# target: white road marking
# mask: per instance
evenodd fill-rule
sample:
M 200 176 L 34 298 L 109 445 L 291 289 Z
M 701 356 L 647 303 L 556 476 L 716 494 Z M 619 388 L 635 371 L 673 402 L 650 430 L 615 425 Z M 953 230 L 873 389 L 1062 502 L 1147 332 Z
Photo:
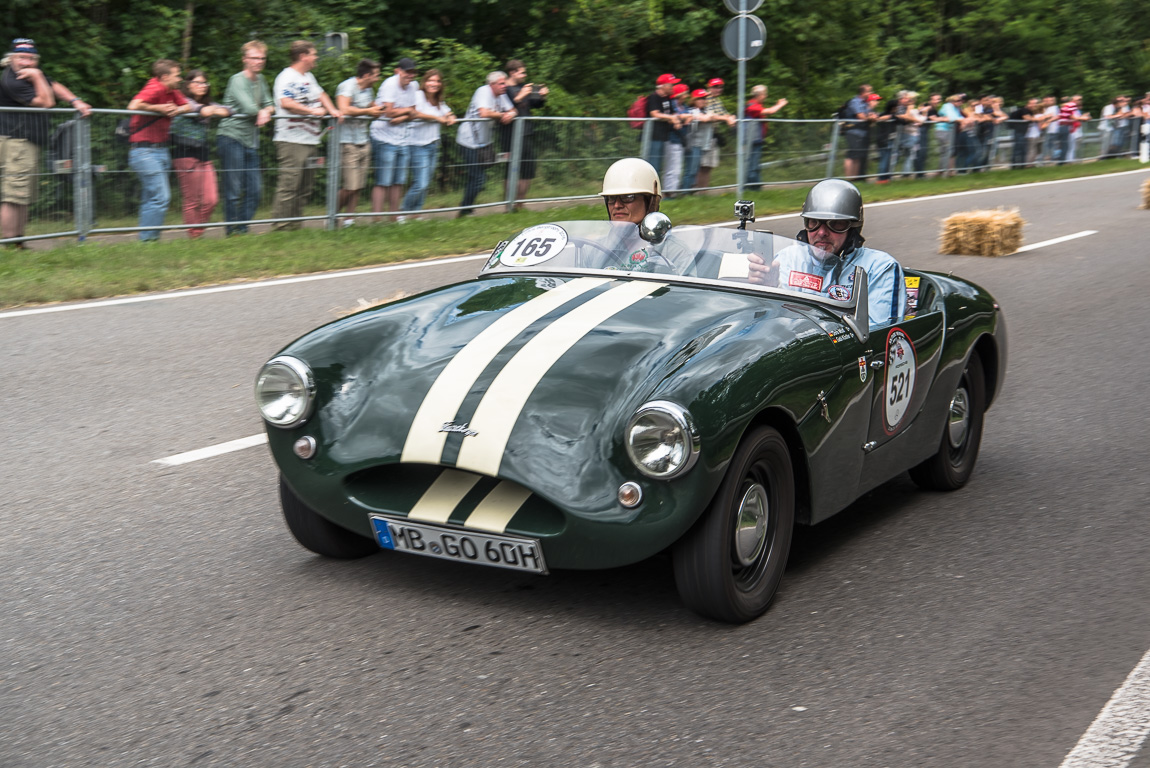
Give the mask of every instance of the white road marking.
M 489 258 L 489 253 L 477 254 L 351 270 L 243 283 L 216 287 L 78 303 L 0 312 L 0 320 L 26 316 L 181 298 L 339 278 L 411 269 L 419 269 Z M 868 203 L 867 207 L 876 207 L 908 204 L 917 202 L 983 194 L 1057 184 L 1072 183 L 1137 174 L 1145 174 L 1147 170 L 1140 169 L 1126 172 L 1022 184 L 887 201 Z M 757 221 L 771 221 L 792 218 L 801 215 L 796 212 L 757 218 Z M 697 226 L 704 227 L 726 227 L 736 225 L 736 221 Z
M 1060 768 L 1124 768 L 1135 758 L 1150 731 L 1150 650 L 1122 684 L 1074 748 L 1062 762 Z
M 176 466 L 268 443 L 266 433 L 258 434 L 187 452 L 152 461 L 151 463 L 166 466 Z
M 1014 253 L 1020 253 L 1036 249 L 1069 241 L 1098 233 L 1094 230 L 1087 230 L 1081 232 L 1023 246 L 1016 250 Z
M 95 308 L 190 297 L 253 289 L 388 272 L 424 268 L 455 263 L 487 259 L 490 253 L 480 254 L 398 264 L 277 279 L 158 294 L 152 294 L 73 304 L 58 305 L 6 312 L 0 312 L 0 320 L 11 318 L 91 308 Z

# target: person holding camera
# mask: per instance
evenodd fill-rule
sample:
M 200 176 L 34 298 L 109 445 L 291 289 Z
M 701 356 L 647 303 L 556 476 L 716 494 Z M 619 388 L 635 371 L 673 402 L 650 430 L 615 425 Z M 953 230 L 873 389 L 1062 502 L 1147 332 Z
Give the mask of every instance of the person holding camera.
M 543 107 L 550 91 L 544 83 L 527 83 L 527 70 L 522 60 L 514 59 L 507 62 L 506 69 L 508 74 L 506 93 L 514 105 L 518 117 L 531 117 L 531 110 Z M 537 169 L 533 132 L 535 124 L 529 120 L 523 126 L 519 176 L 515 196 L 516 204 L 515 209 L 519 210 L 526 198 Z

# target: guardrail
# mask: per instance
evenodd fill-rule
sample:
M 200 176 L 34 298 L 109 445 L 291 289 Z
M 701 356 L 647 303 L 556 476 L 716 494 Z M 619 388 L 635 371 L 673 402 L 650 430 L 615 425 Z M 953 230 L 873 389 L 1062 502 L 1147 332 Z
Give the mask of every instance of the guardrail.
M 355 214 L 338 211 L 342 182 L 342 144 L 332 140 L 334 120 L 322 117 L 323 132 L 315 157 L 295 169 L 278 165 L 270 127 L 257 133 L 257 172 L 261 187 L 255 215 L 246 222 L 224 220 L 224 191 L 227 174 L 239 173 L 221 163 L 215 135 L 218 120 L 211 120 L 208 149 L 216 177 L 212 183 L 217 201 L 210 220 L 195 227 L 214 228 L 244 224 L 281 225 L 316 221 L 333 230 L 342 219 L 376 221 L 415 215 L 441 215 L 462 210 L 467 188 L 477 193 L 468 208 L 505 208 L 558 204 L 596 198 L 605 169 L 618 158 L 651 155 L 654 121 L 625 118 L 532 117 L 515 119 L 505 128 L 494 127 L 493 157 L 481 162 L 455 141 L 464 120 L 442 127 L 425 200 L 418 210 L 370 211 L 370 199 L 375 177 L 371 168 Z M 24 237 L 0 239 L 0 244 L 70 236 L 81 241 L 94 235 L 191 228 L 183 219 L 182 170 L 169 172 L 171 200 L 161 225 L 140 226 L 140 177 L 128 167 L 129 142 L 116 131 L 117 124 L 136 113 L 123 110 L 95 110 L 85 119 L 70 109 L 34 110 L 48 114 L 50 125 L 33 178 L 35 192 Z M 1092 160 L 1102 157 L 1136 155 L 1148 138 L 1134 118 L 1127 125 L 1101 130 L 1102 121 L 1084 121 L 1081 135 L 1066 138 L 1048 132 L 1029 140 L 1009 122 L 995 125 L 987 139 L 972 146 L 956 140 L 963 150 L 953 168 L 939 149 L 938 128 L 922 128 L 916 138 L 899 131 L 881 145 L 871 140 L 863 179 L 987 170 L 1023 165 Z M 666 163 L 675 152 L 664 152 L 662 174 L 666 194 L 738 189 L 737 165 L 750 162 L 762 180 L 748 173 L 748 187 L 803 183 L 843 175 L 846 146 L 843 121 L 773 119 L 765 122 L 768 130 L 761 143 L 737 146 L 735 129 L 717 128 L 718 162 L 706 186 L 677 190 Z M 316 179 L 298 216 L 272 216 L 276 187 L 287 170 Z M 746 135 L 758 137 L 760 126 L 747 125 Z

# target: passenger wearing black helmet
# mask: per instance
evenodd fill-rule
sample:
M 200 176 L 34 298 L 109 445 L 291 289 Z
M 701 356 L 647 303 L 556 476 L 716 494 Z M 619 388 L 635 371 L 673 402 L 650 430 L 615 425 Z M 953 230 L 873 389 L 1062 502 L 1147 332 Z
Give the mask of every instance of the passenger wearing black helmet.
M 751 282 L 776 286 L 790 290 L 823 295 L 836 300 L 847 301 L 853 295 L 854 267 L 863 267 L 867 277 L 869 325 L 875 327 L 901 321 L 905 313 L 905 294 L 903 274 L 899 263 L 888 253 L 865 247 L 861 231 L 863 224 L 863 206 L 861 194 L 852 183 L 837 178 L 817 183 L 809 192 L 802 209 L 804 228 L 795 238 L 813 248 L 789 247 L 779 253 L 769 267 L 754 254 L 749 257 Z

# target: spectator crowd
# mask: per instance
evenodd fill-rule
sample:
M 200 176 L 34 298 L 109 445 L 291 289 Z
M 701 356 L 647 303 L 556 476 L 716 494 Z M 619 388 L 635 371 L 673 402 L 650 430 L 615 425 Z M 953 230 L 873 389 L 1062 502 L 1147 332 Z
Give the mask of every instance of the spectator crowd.
M 152 65 L 152 76 L 126 106 L 137 112 L 126 125 L 129 165 L 140 183 L 139 236 L 144 242 L 157 240 L 171 201 L 170 178 L 174 177 L 181 191 L 183 221 L 193 239 L 201 236 L 222 195 L 228 236 L 247 232 L 262 196 L 262 177 L 258 151 L 261 129 L 271 121 L 278 171 L 270 215 L 278 229 L 299 228 L 322 159 L 318 156 L 327 118 L 333 122 L 332 142 L 338 144 L 340 226 L 352 226 L 362 193 L 370 186 L 370 210 L 398 221 L 423 209 L 441 154 L 442 127 L 456 124 L 457 113 L 446 103 L 444 75 L 434 68 L 421 73 L 412 58 L 401 58 L 386 79 L 378 62 L 364 58 L 330 97 L 312 72 L 319 57 L 315 44 L 302 39 L 290 45 L 290 63 L 270 84 L 264 73 L 268 46 L 256 40 L 241 48 L 242 70 L 231 76 L 217 101 L 204 70 L 184 71 L 177 61 L 162 58 Z M 903 89 L 885 101 L 867 84 L 834 114 L 846 143 L 845 176 L 865 177 L 872 150 L 878 150 L 877 184 L 887 184 L 896 173 L 922 178 L 932 146 L 943 176 L 989 168 L 999 132 L 1010 130 L 1012 168 L 1075 161 L 1085 121 L 1095 119 L 1082 109 L 1082 96 L 1032 98 L 1007 112 L 1000 96 L 926 95 Z M 650 124 L 645 157 L 661 176 L 667 198 L 708 187 L 737 120 L 723 102 L 724 80 L 716 77 L 693 89 L 669 72 L 656 78 L 653 93 L 638 99 L 627 114 Z M 488 75 L 471 97 L 455 137 L 465 174 L 459 216 L 471 214 L 493 164 L 508 152 L 512 121 L 544 106 L 549 92 L 545 84 L 530 82 L 524 62 L 516 59 Z M 9 240 L 23 238 L 40 154 L 49 134 L 48 114 L 0 111 L 0 235 Z M 87 117 L 91 107 L 41 71 L 39 52 L 31 39 L 17 38 L 0 63 L 0 107 L 47 109 L 64 102 Z M 1120 94 L 1102 108 L 1098 121 L 1104 158 L 1133 154 L 1140 124 L 1150 118 L 1150 93 L 1136 100 Z M 784 97 L 770 103 L 766 85 L 754 85 L 745 108 L 745 182 L 758 190 L 770 118 L 788 105 Z M 526 199 L 538 164 L 532 121 L 523 121 L 518 172 L 508 198 Z M 215 119 L 217 169 L 214 164 L 209 125 Z
M 218 137 L 228 235 L 246 233 L 260 199 L 261 183 L 257 154 L 259 128 L 274 119 L 274 142 L 279 170 L 271 214 L 277 230 L 300 228 L 304 205 L 311 196 L 326 116 L 335 119 L 340 162 L 339 212 L 355 214 L 362 190 L 371 185 L 371 212 L 393 214 L 398 222 L 423 208 L 440 154 L 441 127 L 455 124 L 456 115 L 443 98 L 445 84 L 441 71 L 429 68 L 420 78 L 416 61 L 401 57 L 390 76 L 382 78 L 380 62 L 362 58 L 354 75 L 337 85 L 334 102 L 312 73 L 319 55 L 311 41 L 301 40 L 290 45 L 290 65 L 277 75 L 270 88 L 263 73 L 268 47 L 256 40 L 242 47 L 243 70 L 231 77 L 220 102 L 213 102 L 204 72 L 195 69 L 184 80 L 178 62 L 162 58 L 153 65 L 153 77 L 128 105 L 130 109 L 156 113 L 156 117 L 137 114 L 131 119 L 129 165 L 141 177 L 140 239 L 155 240 L 171 197 L 168 187 L 169 155 L 182 189 L 185 225 L 205 224 L 216 204 L 216 173 L 207 155 L 206 123 L 212 117 L 222 117 Z M 546 86 L 527 82 L 527 68 L 521 60 L 510 60 L 505 71 L 491 72 L 473 95 L 457 138 L 467 172 L 460 213 L 467 216 L 486 182 L 487 169 L 495 162 L 495 129 L 543 105 L 549 92 Z M 524 131 L 517 188 L 520 199 L 528 193 L 536 168 L 532 132 Z M 340 226 L 352 226 L 356 219 L 344 215 Z M 197 238 L 203 230 L 192 225 L 188 234 Z
M 992 163 L 994 149 L 1003 123 L 1010 132 L 1011 167 L 1016 169 L 1041 165 L 1062 164 L 1076 160 L 1084 122 L 1095 118 L 1082 110 L 1082 95 L 1032 97 L 1024 104 L 1005 111 L 1002 97 L 993 95 L 971 96 L 961 92 L 944 98 L 938 92 L 923 96 L 912 90 L 901 90 L 885 101 L 869 84 L 862 84 L 854 97 L 836 112 L 847 141 L 846 176 L 851 179 L 866 176 L 872 142 L 878 153 L 877 184 L 889 183 L 901 160 L 901 175 L 922 178 L 932 143 L 937 144 L 938 167 L 943 176 L 987 170 Z M 1115 96 L 1102 110 L 1098 122 L 1102 159 L 1136 154 L 1137 127 L 1145 120 L 1150 120 L 1150 92 L 1135 101 L 1123 93 Z

